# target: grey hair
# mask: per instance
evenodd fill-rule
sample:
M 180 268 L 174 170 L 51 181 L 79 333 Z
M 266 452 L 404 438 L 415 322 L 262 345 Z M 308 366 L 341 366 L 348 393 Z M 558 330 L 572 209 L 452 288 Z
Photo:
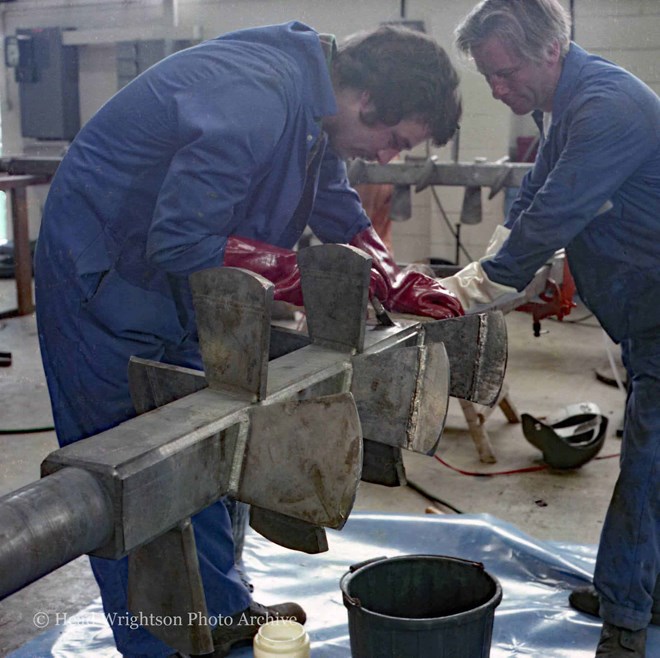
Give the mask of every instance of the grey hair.
M 496 36 L 504 44 L 526 59 L 539 63 L 544 59 L 549 47 L 555 38 L 559 44 L 562 58 L 568 51 L 570 45 L 571 17 L 558 0 L 482 0 L 455 29 L 456 46 L 461 53 L 469 56 L 473 48 L 492 36 Z

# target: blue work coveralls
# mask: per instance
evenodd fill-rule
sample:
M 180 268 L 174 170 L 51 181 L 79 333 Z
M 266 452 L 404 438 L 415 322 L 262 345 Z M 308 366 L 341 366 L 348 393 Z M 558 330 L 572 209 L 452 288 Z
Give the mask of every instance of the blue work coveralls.
M 287 24 L 237 31 L 166 57 L 112 97 L 80 131 L 57 170 L 46 202 L 36 255 L 36 292 L 39 338 L 59 443 L 65 445 L 110 428 L 135 415 L 128 390 L 127 367 L 131 355 L 202 369 L 187 275 L 222 263 L 227 236 L 240 235 L 291 248 L 308 223 L 324 242 L 346 242 L 370 224 L 356 194 L 348 185 L 344 164 L 326 147 L 320 119 L 337 111 L 326 55 L 316 32 L 296 21 Z M 209 615 L 229 615 L 246 608 L 251 597 L 234 569 L 231 527 L 225 506 L 220 501 L 198 514 L 193 521 Z M 127 562 L 90 558 L 107 613 L 126 619 Z M 173 651 L 145 630 L 113 625 L 117 648 L 126 656 L 167 656 Z
M 601 616 L 611 624 L 635 630 L 649 625 L 653 594 L 660 572 L 660 101 L 653 91 L 628 72 L 571 44 L 553 99 L 551 124 L 532 169 L 527 175 L 506 220 L 511 232 L 498 254 L 482 264 L 490 279 L 522 290 L 536 271 L 557 249 L 564 247 L 580 296 L 612 339 L 620 343 L 631 386 L 627 404 L 619 475 L 601 535 L 594 580 L 601 599 Z

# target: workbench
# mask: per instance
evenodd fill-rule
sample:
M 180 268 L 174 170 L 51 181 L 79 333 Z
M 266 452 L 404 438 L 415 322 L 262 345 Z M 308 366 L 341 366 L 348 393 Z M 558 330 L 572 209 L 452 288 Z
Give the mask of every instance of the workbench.
M 10 198 L 14 249 L 15 277 L 17 298 L 17 308 L 0 313 L 0 318 L 28 315 L 34 311 L 34 305 L 32 291 L 32 256 L 30 246 L 28 206 L 27 201 L 27 187 L 32 186 L 49 184 L 61 161 L 61 157 L 6 156 L 0 159 L 0 190 L 8 193 Z
M 14 252 L 14 273 L 16 286 L 17 308 L 0 313 L 0 318 L 28 315 L 34 311 L 34 305 L 32 291 L 32 258 L 30 246 L 27 195 L 27 187 L 34 185 L 41 185 L 48 184 L 51 176 L 43 175 L 0 173 L 0 190 L 9 194 L 11 206 Z

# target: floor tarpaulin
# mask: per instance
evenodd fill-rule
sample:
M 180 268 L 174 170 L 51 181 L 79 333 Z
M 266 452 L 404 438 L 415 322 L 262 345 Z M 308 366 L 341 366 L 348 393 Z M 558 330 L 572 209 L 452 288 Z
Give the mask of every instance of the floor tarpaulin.
M 300 602 L 308 614 L 307 630 L 311 638 L 313 658 L 345 658 L 350 655 L 346 609 L 342 602 L 339 580 L 352 564 L 380 556 L 391 557 L 408 554 L 431 554 L 457 557 L 483 563 L 487 571 L 501 581 L 504 597 L 495 614 L 491 658 L 533 657 L 554 658 L 593 658 L 600 631 L 600 620 L 571 610 L 567 598 L 572 588 L 590 581 L 595 561 L 595 547 L 540 541 L 524 534 L 514 526 L 487 515 L 402 515 L 355 512 L 341 532 L 328 531 L 330 551 L 317 555 L 308 555 L 281 548 L 250 531 L 246 540 L 244 555 L 247 570 L 255 586 L 254 600 L 267 604 L 288 600 Z M 75 656 L 117 657 L 99 600 L 13 652 L 10 658 L 67 658 Z M 660 658 L 660 626 L 649 628 L 647 658 Z M 243 648 L 232 653 L 236 658 L 252 656 L 251 648 Z

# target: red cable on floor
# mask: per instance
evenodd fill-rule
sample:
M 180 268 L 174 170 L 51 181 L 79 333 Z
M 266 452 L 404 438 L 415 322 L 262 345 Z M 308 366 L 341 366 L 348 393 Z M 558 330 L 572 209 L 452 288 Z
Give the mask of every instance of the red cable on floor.
M 486 472 L 475 472 L 462 470 L 446 462 L 437 455 L 434 455 L 435 459 L 439 461 L 443 465 L 448 468 L 463 475 L 482 477 L 501 475 L 508 475 L 546 470 L 550 467 L 547 465 L 532 466 L 523 468 L 504 471 Z M 612 458 L 620 456 L 620 453 L 613 454 L 594 457 L 596 458 L 593 459 L 600 460 Z

